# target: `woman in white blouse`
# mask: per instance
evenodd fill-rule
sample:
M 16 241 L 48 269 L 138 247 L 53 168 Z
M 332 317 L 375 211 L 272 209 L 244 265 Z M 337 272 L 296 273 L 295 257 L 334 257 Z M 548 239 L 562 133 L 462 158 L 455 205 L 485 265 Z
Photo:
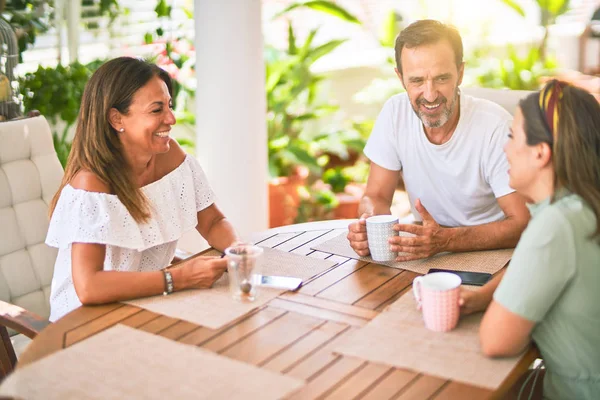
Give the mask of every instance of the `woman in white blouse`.
M 51 322 L 82 305 L 106 303 L 191 288 L 209 288 L 226 270 L 226 260 L 215 257 L 198 257 L 169 272 L 164 270 L 173 258 L 177 241 L 185 232 L 194 228 L 214 247 L 221 250 L 238 240 L 233 227 L 214 203 L 214 195 L 198 162 L 186 154 L 169 135 L 175 120 L 172 110 L 172 82 L 167 73 L 155 65 L 134 58 L 122 57 L 107 62 L 94 73 L 84 91 L 75 136 L 62 183 L 50 206 L 51 220 L 46 243 L 59 249 L 51 289 Z

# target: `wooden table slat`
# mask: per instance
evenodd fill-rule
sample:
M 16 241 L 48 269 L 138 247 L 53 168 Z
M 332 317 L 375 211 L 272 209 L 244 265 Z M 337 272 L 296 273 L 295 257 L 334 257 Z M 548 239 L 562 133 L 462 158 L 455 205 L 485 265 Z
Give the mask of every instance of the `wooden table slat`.
M 140 312 L 139 308 L 127 305 L 117 308 L 111 312 L 103 315 L 66 333 L 65 338 L 65 346 L 70 346 L 92 335 L 102 331 L 136 313 Z
M 361 299 L 354 303 L 353 305 L 375 310 L 383 304 L 388 302 L 398 294 L 398 293 L 411 286 L 415 277 L 419 276 L 419 274 L 409 271 L 403 271 Z
M 417 400 L 428 399 L 433 396 L 439 391 L 449 382 L 447 380 L 435 377 L 419 374 L 418 378 L 414 380 L 394 398 L 394 400 Z
M 485 389 L 463 384 L 456 382 L 450 382 L 442 388 L 442 390 L 437 393 L 432 397 L 436 400 L 461 400 L 466 398 L 477 399 L 486 399 L 490 397 L 490 391 Z
M 394 368 L 389 374 L 385 376 L 366 391 L 360 399 L 363 400 L 387 400 L 392 398 L 400 392 L 405 386 L 409 385 L 419 375 L 415 372 Z
M 274 247 L 280 245 L 285 242 L 303 233 L 302 231 L 299 232 L 281 233 L 268 238 L 258 243 L 260 246 L 273 248 Z
M 263 368 L 282 373 L 286 373 L 301 361 L 308 357 L 318 349 L 350 327 L 348 325 L 331 321 L 327 321 L 296 342 L 294 345 L 276 355 L 260 366 Z
M 295 395 L 291 396 L 289 400 L 295 400 L 323 398 L 330 392 L 334 390 L 345 381 L 365 367 L 368 362 L 352 358 L 346 358 L 340 356 L 331 363 Z
M 286 311 L 270 307 L 267 307 L 238 323 L 226 329 L 220 330 L 209 339 L 199 344 L 203 347 L 212 351 L 219 352 L 234 344 L 259 329 L 271 323 L 286 314 Z
M 332 256 L 330 255 L 332 254 L 312 250 L 311 252 L 306 254 L 307 256 L 312 258 L 325 260 Z
M 368 363 L 365 367 L 360 370 L 327 395 L 324 399 L 331 400 L 340 400 L 353 399 L 358 397 L 364 392 L 392 370 L 393 368 L 379 364 L 372 363 Z
M 340 235 L 340 230 L 330 230 L 326 231 L 318 231 L 324 233 L 317 236 L 309 242 L 307 242 L 291 251 L 296 254 L 306 255 L 315 251 L 311 249 L 311 248 Z
M 316 239 L 325 235 L 331 231 L 327 230 L 320 230 L 316 231 L 304 232 L 289 239 L 273 247 L 278 250 L 304 255 L 309 251 L 304 252 L 303 253 L 304 249 L 309 249 L 304 245 L 312 243 Z M 295 251 L 296 249 L 302 249 L 296 252 Z
M 365 318 L 357 317 L 352 315 L 330 310 L 285 300 L 278 298 L 273 300 L 269 304 L 270 306 L 297 313 L 315 317 L 321 319 L 325 319 L 340 322 L 359 327 L 363 326 L 370 320 Z
M 59 324 L 51 324 L 44 329 L 28 346 L 27 349 L 19 358 L 17 366 L 22 365 L 26 365 L 64 348 L 65 337 L 66 333 L 65 326 L 73 329 L 94 319 L 107 314 L 123 306 L 121 303 L 114 303 L 105 305 L 89 307 L 85 307 L 85 313 L 77 310 L 68 314 L 61 319 Z
M 266 325 L 256 332 L 247 336 L 221 352 L 223 355 L 248 363 L 255 365 L 261 365 L 281 352 L 325 323 L 325 321 L 304 315 L 293 313 L 288 313 Z
M 146 332 L 156 334 L 176 324 L 179 320 L 175 318 L 162 315 L 161 316 L 146 323 L 137 328 Z
M 120 324 L 126 325 L 135 328 L 137 328 L 155 319 L 160 317 L 162 315 L 146 310 L 140 309 L 140 311 L 121 321 L 120 320 Z
M 293 366 L 290 370 L 286 371 L 286 374 L 300 379 L 309 380 L 323 370 L 341 356 L 334 354 L 333 349 L 344 339 L 355 332 L 357 328 L 353 327 L 350 327 L 334 337 L 334 338 L 308 356 L 300 362 Z
M 397 275 L 400 274 L 401 270 L 375 264 L 369 264 L 364 267 L 340 280 L 336 283 L 318 294 L 317 297 L 325 298 L 344 303 L 352 304 L 361 299 L 377 288 Z
M 371 319 L 377 316 L 379 312 L 360 307 L 326 299 L 309 296 L 300 293 L 290 292 L 286 292 L 280 296 L 280 298 L 286 300 L 329 310 L 343 313 L 366 319 Z
M 359 270 L 367 265 L 365 262 L 352 259 L 348 259 L 347 261 L 335 267 L 318 279 L 302 286 L 298 292 L 304 294 L 314 296 L 325 290 L 335 284 L 340 280 Z
M 197 325 L 190 322 L 184 321 L 179 321 L 171 326 L 159 332 L 160 336 L 176 341 L 183 336 L 191 332 L 197 328 Z

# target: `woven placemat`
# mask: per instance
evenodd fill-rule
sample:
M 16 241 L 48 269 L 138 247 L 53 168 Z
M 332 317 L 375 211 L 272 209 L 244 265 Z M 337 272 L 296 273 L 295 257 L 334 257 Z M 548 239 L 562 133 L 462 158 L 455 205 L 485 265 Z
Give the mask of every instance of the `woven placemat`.
M 447 333 L 434 332 L 425 328 L 421 312 L 416 309 L 416 304 L 412 293 L 407 293 L 364 327 L 342 342 L 334 350 L 335 352 L 400 368 L 406 368 L 425 374 L 453 380 L 493 390 L 498 388 L 519 361 L 519 357 L 496 359 L 487 358 L 481 353 L 478 330 L 482 317 L 481 313 L 462 318 L 455 329 Z
M 168 296 L 161 295 L 126 301 L 125 303 L 167 316 L 184 320 L 213 329 L 217 329 L 253 310 L 265 304 L 286 290 L 259 287 L 256 300 L 252 302 L 242 302 L 234 300 L 230 294 L 228 277 L 225 273 L 210 289 L 198 290 L 188 290 L 174 293 Z M 265 248 L 260 272 L 265 275 L 275 275 L 297 277 L 305 280 L 321 273 L 334 266 L 337 262 L 308 257 L 269 248 Z M 205 255 L 213 255 L 212 252 Z
M 117 325 L 70 347 L 17 370 L 0 385 L 0 395 L 29 399 L 167 399 L 281 399 L 303 386 L 302 381 L 221 356 L 200 348 L 178 343 L 171 340 L 122 325 Z
M 351 247 L 346 237 L 348 233 L 344 233 L 311 249 L 359 260 L 384 265 L 395 268 L 407 270 L 425 275 L 432 268 L 447 269 L 470 272 L 481 272 L 494 274 L 504 267 L 511 258 L 514 249 L 508 249 L 480 251 L 456 253 L 441 253 L 429 258 L 420 260 L 400 262 L 392 261 L 373 261 L 371 257 L 361 257 L 357 255 Z

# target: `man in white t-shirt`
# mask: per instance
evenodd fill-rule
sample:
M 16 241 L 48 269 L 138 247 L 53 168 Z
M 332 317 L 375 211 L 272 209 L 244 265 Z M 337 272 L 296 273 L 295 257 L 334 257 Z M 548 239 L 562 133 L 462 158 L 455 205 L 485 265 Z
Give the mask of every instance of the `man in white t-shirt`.
M 449 251 L 453 252 L 514 247 L 529 219 L 529 213 L 522 198 L 508 186 L 508 165 L 503 148 L 508 136 L 512 118 L 509 113 L 495 103 L 460 94 L 459 86 L 463 77 L 464 69 L 462 41 L 456 29 L 433 20 L 422 20 L 412 24 L 402 31 L 396 41 L 396 72 L 407 92 L 389 98 L 378 117 L 364 152 L 371 161 L 371 166 L 366 190 L 359 209 L 360 221 L 350 224 L 348 238 L 353 249 L 361 256 L 369 254 L 366 232 L 366 216 L 389 213 L 394 192 L 401 172 L 408 193 L 413 214 L 421 224 L 397 224 L 395 230 L 413 233 L 415 237 L 395 237 L 389 240 L 392 251 L 410 253 L 398 257 L 397 262 L 429 257 L 440 252 Z

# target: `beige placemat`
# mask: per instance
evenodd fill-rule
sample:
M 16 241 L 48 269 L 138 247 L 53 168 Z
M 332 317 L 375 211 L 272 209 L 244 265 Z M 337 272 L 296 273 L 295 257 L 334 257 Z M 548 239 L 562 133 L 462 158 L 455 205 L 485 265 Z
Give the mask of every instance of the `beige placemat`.
M 389 266 L 394 268 L 403 269 L 423 274 L 427 273 L 430 268 L 436 268 L 472 272 L 481 272 L 494 274 L 502 268 L 511 258 L 514 249 L 508 249 L 453 253 L 441 253 L 429 258 L 420 260 L 400 262 L 390 261 L 373 261 L 370 256 L 366 257 L 359 257 L 350 246 L 346 237 L 348 233 L 344 233 L 336 237 L 317 246 L 311 248 L 322 252 L 329 253 L 360 260 Z
M 215 354 L 203 349 L 178 343 L 171 340 L 122 325 L 116 325 L 92 337 L 16 371 L 5 380 L 0 387 L 0 395 L 31 399 L 234 399 L 280 399 L 303 386 L 304 382 Z
M 481 313 L 461 318 L 458 326 L 454 330 L 444 333 L 434 332 L 425 328 L 421 313 L 416 308 L 416 304 L 412 293 L 407 293 L 364 327 L 336 347 L 333 351 L 347 355 L 400 368 L 406 368 L 422 373 L 436 376 L 490 389 L 497 389 L 518 362 L 520 357 L 500 359 L 490 359 L 481 354 L 478 331 L 482 316 Z
M 225 274 L 209 289 L 180 291 L 167 296 L 155 296 L 127 301 L 125 303 L 167 316 L 184 320 L 213 329 L 217 329 L 272 300 L 286 290 L 259 287 L 256 300 L 252 302 L 240 302 L 233 299 L 229 291 L 229 283 L 227 274 Z M 261 270 L 263 275 L 276 275 L 298 277 L 305 280 L 318 274 L 334 266 L 335 262 L 303 256 L 265 247 Z

